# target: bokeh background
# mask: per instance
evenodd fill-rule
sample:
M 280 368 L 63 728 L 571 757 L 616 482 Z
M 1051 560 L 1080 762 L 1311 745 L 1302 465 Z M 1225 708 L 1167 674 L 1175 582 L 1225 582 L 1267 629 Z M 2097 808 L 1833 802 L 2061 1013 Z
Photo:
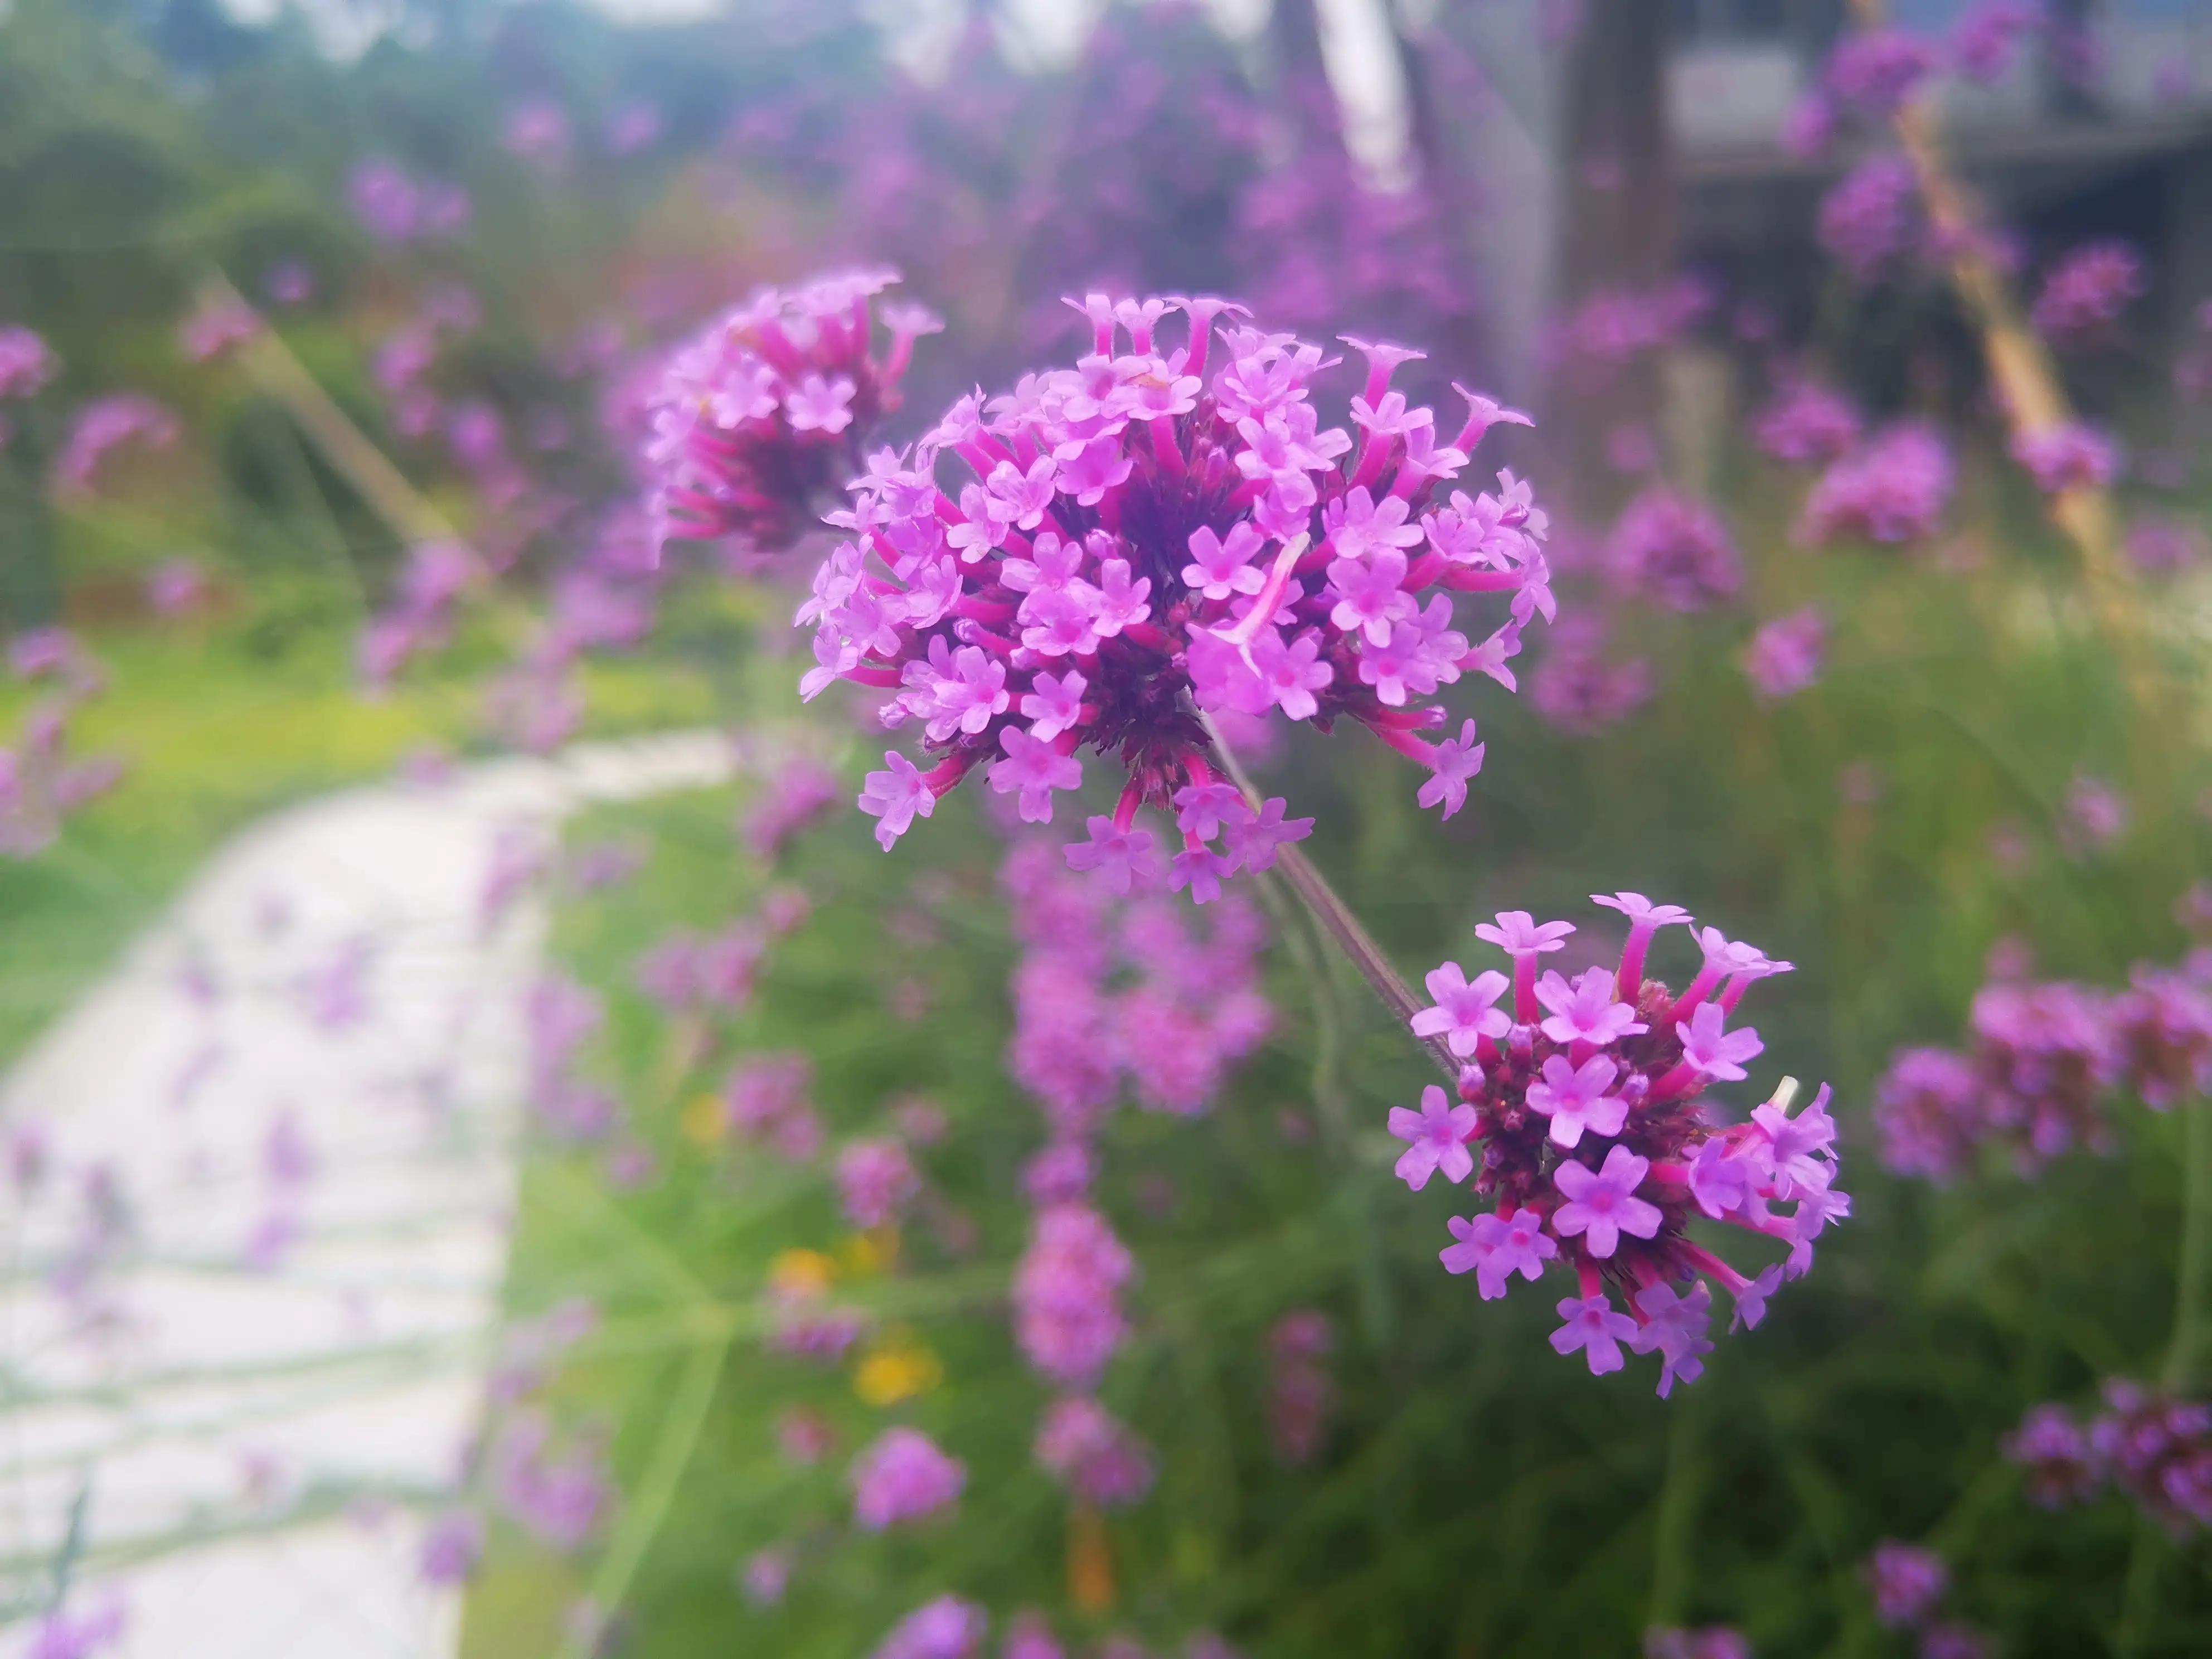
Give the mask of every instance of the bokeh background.
M 463 0 L 11 0 L 0 32 L 0 996 L 6 1271 L 0 1338 L 0 1651 L 11 1655 L 2190 1655 L 2212 1650 L 2212 1028 L 2206 663 L 2212 325 L 2212 15 L 2189 0 L 772 0 L 590 5 Z M 1245 758 L 1315 823 L 1311 856 L 1407 975 L 1492 956 L 1473 929 L 1503 909 L 1576 920 L 1575 969 L 1618 945 L 1587 894 L 1640 890 L 1796 964 L 1748 1000 L 1766 1048 L 1725 1107 L 1741 1117 L 1785 1074 L 1832 1084 L 1850 1212 L 1769 1312 L 1668 1398 L 1549 1352 L 1551 1285 L 1490 1303 L 1437 1263 L 1455 1194 L 1404 1190 L 1386 1113 L 1417 1099 L 1427 1062 L 1277 880 L 1243 879 L 1219 908 L 1041 899 L 1035 847 L 977 781 L 885 855 L 850 802 L 884 744 L 869 697 L 798 698 L 807 642 L 788 621 L 836 534 L 652 543 L 651 409 L 672 349 L 757 289 L 861 264 L 939 315 L 871 441 L 911 443 L 954 399 L 1088 349 L 1064 295 L 1218 293 L 1331 350 L 1341 333 L 1420 347 L 1396 384 L 1452 421 L 1460 380 L 1534 414 L 1488 437 L 1471 478 L 1510 465 L 1547 508 L 1557 621 L 1529 630 L 1516 692 L 1475 675 L 1443 694 L 1488 744 L 1463 811 L 1421 811 L 1407 762 L 1358 729 L 1255 723 Z M 1091 1205 L 1130 1258 L 1099 1400 L 1124 1427 L 1125 1481 L 1089 1492 L 1039 1460 L 1055 1394 L 1014 1321 L 1049 1129 L 1023 1035 L 1103 1065 L 1120 1103 L 1091 1137 Z M 959 1496 L 912 1525 L 855 1522 L 854 1458 L 905 1425 L 960 1464 Z M 1041 1033 L 1033 981 L 1083 940 L 1112 942 L 1081 1016 Z M 1250 1027 L 1196 1084 L 1160 1075 L 1207 996 Z M 903 1173 L 856 1200 L 856 1146 Z M 937 1632 L 899 1622 L 945 1595 L 966 1604 Z M 1680 983 L 1695 952 L 1666 934 L 1654 970 Z M 1203 995 L 1163 967 L 1201 951 Z

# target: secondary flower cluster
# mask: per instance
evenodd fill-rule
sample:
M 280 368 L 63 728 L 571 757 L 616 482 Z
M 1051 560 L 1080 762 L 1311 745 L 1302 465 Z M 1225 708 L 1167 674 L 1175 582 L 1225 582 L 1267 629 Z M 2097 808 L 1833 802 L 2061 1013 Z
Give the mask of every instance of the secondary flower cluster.
M 1540 957 L 1561 950 L 1573 926 L 1510 911 L 1475 931 L 1511 960 L 1512 975 L 1443 963 L 1425 981 L 1436 1004 L 1413 1018 L 1413 1034 L 1443 1044 L 1461 1064 L 1455 1101 L 1432 1085 L 1418 1110 L 1393 1109 L 1390 1133 L 1408 1143 L 1396 1171 L 1416 1191 L 1437 1172 L 1490 1206 L 1471 1218 L 1453 1217 L 1442 1261 L 1452 1273 L 1474 1273 L 1484 1299 L 1504 1297 L 1516 1274 L 1536 1283 L 1552 1264 L 1572 1272 L 1580 1292 L 1558 1304 L 1557 1352 L 1582 1352 L 1594 1375 L 1622 1368 L 1622 1346 L 1661 1355 L 1660 1395 L 1700 1375 L 1710 1342 L 1710 1278 L 1732 1296 L 1736 1325 L 1756 1326 L 1778 1284 L 1808 1270 L 1820 1231 L 1850 1213 L 1850 1199 L 1838 1187 L 1827 1088 L 1793 1117 L 1785 1093 L 1757 1108 L 1748 1123 L 1721 1125 L 1701 1097 L 1710 1082 L 1740 1079 L 1764 1046 L 1753 1029 L 1726 1024 L 1751 982 L 1790 968 L 1709 927 L 1698 934 L 1704 963 L 1680 994 L 1645 974 L 1646 952 L 1660 928 L 1692 923 L 1686 911 L 1625 891 L 1593 900 L 1625 915 L 1630 927 L 1618 968 L 1592 967 L 1572 977 L 1537 969 Z M 1688 1223 L 1698 1213 L 1786 1244 L 1788 1258 L 1748 1278 L 1688 1237 Z
M 1970 1018 L 1971 1044 L 1966 1053 L 1928 1047 L 1905 1048 L 1895 1055 L 1877 1091 L 1873 1116 L 1885 1164 L 1898 1173 L 1943 1182 L 1966 1170 L 1984 1142 L 2007 1147 L 2024 1175 L 2081 1145 L 2101 1152 L 2111 1144 L 2108 1109 L 2114 1093 L 2125 1091 L 2158 1110 L 2212 1090 L 2212 964 L 2199 956 L 2176 969 L 2136 964 L 2130 990 L 2115 994 L 2071 982 L 1996 982 L 1977 994 Z
M 2027 1470 L 2035 1501 L 2051 1509 L 2087 1500 L 2108 1486 L 2116 1486 L 2177 1535 L 2212 1527 L 2212 1404 L 2176 1399 L 2117 1378 L 2104 1384 L 2104 1410 L 2083 1425 L 2055 1403 L 2033 1408 L 2005 1445 L 2007 1455 Z
M 647 403 L 652 433 L 645 448 L 654 539 L 733 538 L 770 552 L 797 540 L 824 496 L 844 483 L 868 432 L 898 401 L 898 389 L 916 338 L 942 327 L 938 319 L 918 306 L 885 304 L 880 316 L 892 339 L 882 358 L 873 355 L 872 300 L 898 278 L 886 269 L 830 274 L 790 291 L 765 287 L 714 320 L 671 354 Z
M 1231 1066 L 1254 1050 L 1272 1027 L 1273 1011 L 1258 987 L 1257 956 L 1266 936 L 1256 913 L 1232 897 L 1201 928 L 1189 911 L 1154 896 L 1118 900 L 1064 869 L 1050 843 L 1030 836 L 1012 849 L 1001 875 L 1024 952 L 1012 986 L 1016 1024 L 1006 1058 L 1012 1076 L 1036 1099 L 1059 1138 L 1085 1138 L 1128 1085 L 1146 1107 L 1190 1116 L 1207 1109 Z
M 2074 250 L 2051 269 L 2030 313 L 2036 329 L 2051 340 L 2069 344 L 2094 337 L 2118 319 L 2133 301 L 2145 292 L 2146 283 L 2142 258 L 2125 243 L 2108 240 L 2089 243 Z
M 890 692 L 885 723 L 917 726 L 935 763 L 925 770 L 893 751 L 860 797 L 886 848 L 976 768 L 1034 823 L 1052 822 L 1054 793 L 1080 787 L 1082 749 L 1109 756 L 1127 778 L 1115 813 L 1093 817 L 1067 859 L 1124 891 L 1158 872 L 1152 836 L 1133 824 L 1146 803 L 1174 811 L 1182 838 L 1171 879 L 1203 902 L 1236 870 L 1266 868 L 1279 842 L 1304 832 L 1273 800 L 1256 813 L 1222 780 L 1201 713 L 1282 714 L 1322 727 L 1352 718 L 1435 774 L 1424 801 L 1455 810 L 1480 759 L 1471 722 L 1442 744 L 1419 735 L 1446 724 L 1434 694 L 1470 671 L 1500 677 L 1529 617 L 1554 614 L 1541 544 L 1547 522 L 1523 483 L 1501 472 L 1497 492 L 1446 491 L 1490 425 L 1526 419 L 1469 392 L 1467 419 L 1447 441 L 1434 413 L 1389 389 L 1393 369 L 1418 353 L 1357 341 L 1369 371 L 1349 410 L 1360 436 L 1322 423 L 1308 386 L 1336 360 L 1289 335 L 1215 324 L 1237 308 L 1218 299 L 1110 301 L 1085 299 L 1093 349 L 1073 367 L 1030 374 L 1000 398 L 963 397 L 911 452 L 877 455 L 838 523 L 851 534 L 824 562 L 797 621 L 814 624 L 817 665 L 800 683 L 809 698 L 840 678 Z M 1509 595 L 1510 616 L 1480 645 L 1457 629 L 1457 593 Z M 1188 340 L 1170 348 L 1158 331 L 1174 312 L 1188 316 Z M 939 484 L 939 463 L 957 458 L 973 478 Z
M 1933 428 L 1913 422 L 1889 426 L 1829 465 L 1809 494 L 1795 532 L 1799 542 L 1816 547 L 1849 538 L 1893 544 L 1925 538 L 1934 532 L 1948 502 L 1954 482 L 1954 467 L 1948 445 Z

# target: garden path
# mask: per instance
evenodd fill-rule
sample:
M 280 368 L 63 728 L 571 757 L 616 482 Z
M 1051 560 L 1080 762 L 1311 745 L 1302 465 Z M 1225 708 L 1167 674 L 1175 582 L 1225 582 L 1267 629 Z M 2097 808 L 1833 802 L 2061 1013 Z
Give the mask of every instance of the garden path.
M 430 1498 L 449 1482 L 477 1419 L 505 1267 L 526 1074 L 522 1008 L 548 930 L 543 884 L 522 881 L 495 915 L 485 902 L 492 871 L 521 872 L 575 807 L 721 781 L 733 769 L 725 740 L 700 732 L 577 747 L 549 760 L 506 759 L 464 769 L 443 782 L 363 787 L 282 812 L 234 839 L 112 975 L 38 1042 L 0 1085 L 0 1123 L 19 1174 L 42 1135 L 46 1176 L 14 1187 L 0 1167 L 0 1656 L 24 1652 L 63 1558 L 82 1558 L 68 1605 L 80 1613 L 118 1602 L 127 1619 L 120 1659 L 432 1659 L 457 1645 L 459 1598 L 424 1586 L 416 1565 Z

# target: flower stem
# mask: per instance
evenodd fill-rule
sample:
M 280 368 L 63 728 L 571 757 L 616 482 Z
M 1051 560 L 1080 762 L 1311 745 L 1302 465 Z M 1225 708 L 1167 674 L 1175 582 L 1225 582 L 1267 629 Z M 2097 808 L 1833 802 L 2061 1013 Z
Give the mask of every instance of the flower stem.
M 1311 861 L 1294 845 L 1285 844 L 1278 848 L 1278 863 L 1285 876 L 1323 930 L 1356 968 L 1402 1027 L 1426 1006 L 1412 990 L 1364 926 Z M 1223 770 L 1256 812 L 1263 800 L 1211 717 L 1200 714 Z M 1423 1039 L 1422 1044 L 1447 1078 L 1456 1084 L 1461 1066 L 1440 1040 Z
M 2170 1391 L 2185 1391 L 2202 1382 L 2203 1376 L 2204 1319 L 2209 1280 L 2212 1280 L 2212 1102 L 2192 1098 L 2179 1108 L 2185 1118 L 2183 1161 L 2184 1204 L 2173 1324 L 2164 1381 Z

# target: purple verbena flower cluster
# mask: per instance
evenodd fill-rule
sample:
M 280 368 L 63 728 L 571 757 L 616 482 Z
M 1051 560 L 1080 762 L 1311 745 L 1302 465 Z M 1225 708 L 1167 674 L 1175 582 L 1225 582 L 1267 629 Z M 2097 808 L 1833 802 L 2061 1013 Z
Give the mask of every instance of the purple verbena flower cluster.
M 142 394 L 123 392 L 95 399 L 77 411 L 54 468 L 55 485 L 65 494 L 84 495 L 93 491 L 102 460 L 120 445 L 134 440 L 147 449 L 165 449 L 174 444 L 182 429 L 177 417 L 162 404 Z
M 1425 981 L 1437 1004 L 1413 1018 L 1413 1034 L 1444 1045 L 1462 1066 L 1455 1101 L 1432 1085 L 1418 1110 L 1393 1109 L 1390 1133 L 1408 1143 L 1396 1171 L 1416 1191 L 1437 1172 L 1492 1206 L 1471 1219 L 1453 1217 L 1443 1261 L 1452 1273 L 1474 1272 L 1485 1300 L 1504 1296 L 1516 1273 L 1534 1283 L 1554 1263 L 1575 1274 L 1581 1295 L 1561 1300 L 1553 1346 L 1562 1355 L 1581 1351 L 1593 1375 L 1622 1368 L 1622 1345 L 1662 1358 L 1659 1394 L 1702 1374 L 1710 1317 L 1709 1277 L 1733 1296 L 1737 1326 L 1756 1326 L 1778 1284 L 1809 1270 L 1818 1234 L 1850 1213 L 1850 1198 L 1838 1188 L 1826 1087 L 1793 1118 L 1782 1098 L 1757 1107 L 1749 1123 L 1723 1127 L 1701 1099 L 1710 1082 L 1740 1079 L 1764 1047 L 1754 1030 L 1726 1024 L 1751 982 L 1790 968 L 1709 927 L 1698 934 L 1704 963 L 1680 995 L 1645 973 L 1646 951 L 1661 927 L 1692 924 L 1686 912 L 1626 892 L 1594 898 L 1626 915 L 1630 929 L 1617 970 L 1595 966 L 1574 978 L 1536 969 L 1540 956 L 1561 949 L 1573 926 L 1509 911 L 1476 932 L 1511 959 L 1512 975 L 1486 969 L 1470 981 L 1457 963 L 1444 963 Z M 1687 1237 L 1687 1223 L 1698 1212 L 1786 1244 L 1789 1257 L 1749 1279 Z M 1613 1307 L 1616 1288 L 1632 1312 Z
M 1800 543 L 1817 547 L 1850 538 L 1893 544 L 1927 538 L 1935 532 L 1951 496 L 1956 474 L 1949 448 L 1938 433 L 1925 424 L 1906 421 L 1889 426 L 1829 466 L 1809 493 L 1794 532 Z
M 1874 1116 L 1885 1164 L 1898 1173 L 1943 1182 L 1965 1172 L 1984 1142 L 2005 1146 L 2024 1175 L 2075 1148 L 2108 1149 L 2111 1097 L 2123 1090 L 2158 1110 L 2212 1091 L 2212 966 L 2194 957 L 2179 970 L 2136 963 L 2130 989 L 2117 995 L 2070 982 L 1996 982 L 1976 995 L 1971 1016 L 1972 1046 L 1966 1054 L 1935 1048 L 1907 1048 L 1898 1053 L 1877 1090 Z
M 2016 432 L 2009 445 L 2011 455 L 2028 471 L 2040 490 L 2053 495 L 2079 488 L 2101 488 L 2112 483 L 2122 469 L 2122 453 L 2109 434 L 2076 421 L 2038 429 Z
M 0 398 L 28 398 L 43 389 L 59 373 L 60 362 L 40 335 L 29 328 L 16 325 L 0 325 Z
M 951 1506 L 965 1486 L 965 1466 L 944 1454 L 925 1433 L 903 1425 L 890 1428 L 855 1457 L 848 1476 L 854 1491 L 854 1520 L 866 1530 L 880 1531 L 896 1523 L 930 1517 Z
M 1911 164 L 1902 155 L 1884 152 L 1868 157 L 1836 185 L 1820 204 L 1816 234 L 1820 245 L 1862 283 L 1873 281 L 1891 262 L 1913 247 L 1923 233 L 1917 183 Z
M 1443 493 L 1489 426 L 1525 418 L 1470 392 L 1467 422 L 1446 443 L 1431 413 L 1389 388 L 1393 370 L 1417 353 L 1355 341 L 1370 369 L 1351 412 L 1362 437 L 1321 426 L 1308 383 L 1334 361 L 1291 336 L 1214 324 L 1236 307 L 1218 300 L 1111 301 L 1096 295 L 1083 301 L 1094 348 L 1075 368 L 1031 374 L 1000 398 L 963 398 L 910 453 L 878 454 L 838 523 L 853 534 L 826 559 L 797 620 L 815 624 L 817 666 L 801 682 L 809 698 L 841 678 L 892 692 L 886 723 L 918 724 L 938 763 L 926 771 L 894 751 L 860 798 L 886 848 L 979 765 L 1030 823 L 1052 822 L 1054 793 L 1079 787 L 1083 748 L 1112 757 L 1127 780 L 1113 815 L 1093 817 L 1066 856 L 1123 891 L 1156 870 L 1152 836 L 1133 824 L 1144 804 L 1175 811 L 1182 840 L 1172 880 L 1203 902 L 1235 871 L 1267 867 L 1278 842 L 1303 833 L 1273 800 L 1257 812 L 1223 781 L 1202 714 L 1281 712 L 1326 729 L 1349 716 L 1434 773 L 1471 749 L 1471 728 L 1448 755 L 1417 734 L 1446 724 L 1434 694 L 1469 671 L 1498 673 L 1529 617 L 1554 611 L 1540 545 L 1547 524 L 1523 483 L 1501 472 L 1498 494 Z M 1510 595 L 1510 617 L 1481 645 L 1457 631 L 1455 593 Z M 1161 322 L 1178 310 L 1191 319 L 1187 343 L 1170 348 L 1157 338 Z M 937 482 L 947 451 L 975 473 L 954 495 Z
M 450 182 L 417 180 L 389 158 L 370 157 L 355 165 L 348 183 L 348 196 L 356 216 L 370 234 L 381 240 L 398 243 L 455 235 L 468 228 L 472 207 L 465 191 Z
M 2177 1536 L 2212 1528 L 2212 1405 L 2174 1397 L 2119 1378 L 2103 1385 L 2103 1409 L 2083 1425 L 2057 1404 L 2035 1407 L 2005 1444 L 2006 1455 L 2028 1472 L 2031 1494 L 2039 1504 L 2055 1508 L 2087 1500 L 2108 1486 L 2116 1487 Z
M 1786 382 L 1771 402 L 1754 418 L 1753 440 L 1761 450 L 1778 459 L 1794 464 L 1818 464 L 1835 461 L 1851 451 L 1858 442 L 1863 425 L 1856 407 L 1842 395 L 1809 379 L 1796 376 Z
M 652 434 L 644 451 L 650 483 L 647 506 L 655 539 L 735 538 L 754 548 L 775 551 L 799 538 L 825 497 L 851 474 L 862 442 L 884 413 L 895 408 L 915 338 L 941 328 L 939 320 L 920 307 L 893 304 L 881 307 L 891 344 L 879 359 L 874 353 L 872 300 L 898 278 L 887 270 L 860 270 L 823 276 L 788 292 L 768 287 L 717 318 L 670 355 L 647 404 Z
M 1156 1474 L 1152 1453 L 1133 1432 L 1091 1397 L 1074 1395 L 1055 1400 L 1041 1421 L 1035 1443 L 1036 1460 L 1076 1498 L 1102 1507 L 1118 1507 L 1137 1503 L 1150 1491 Z
M 1272 1027 L 1273 1011 L 1258 987 L 1257 957 L 1266 935 L 1256 913 L 1232 895 L 1202 927 L 1192 913 L 1152 895 L 1116 900 L 1098 885 L 1070 875 L 1050 843 L 1030 836 L 1010 851 L 1000 880 L 1013 906 L 1015 934 L 1024 948 L 1012 985 L 1016 1024 L 1006 1057 L 1011 1074 L 1037 1100 L 1059 1139 L 1085 1139 L 1122 1093 L 1125 1079 L 1143 1106 L 1187 1116 L 1207 1110 L 1231 1067 L 1256 1048 Z
M 1809 606 L 1771 620 L 1759 628 L 1744 653 L 1744 668 L 1754 689 L 1762 698 L 1780 699 L 1805 690 L 1818 678 L 1826 640 L 1828 625 L 1820 608 Z
M 873 1659 L 979 1659 L 988 1626 L 988 1615 L 981 1605 L 948 1595 L 925 1604 L 896 1625 L 874 1651 Z
M 1642 491 L 1625 507 L 1608 539 L 1606 556 L 1612 572 L 1627 589 L 1675 611 L 1695 611 L 1731 600 L 1742 583 L 1742 565 L 1735 544 L 1719 514 L 1709 504 L 1660 487 Z
M 2030 313 L 2036 330 L 2055 343 L 2071 344 L 2094 338 L 2116 321 L 2131 302 L 2147 290 L 2142 258 L 2128 245 L 2113 240 L 2088 243 L 2070 252 L 2050 271 Z
M 1565 619 L 1552 632 L 1546 656 L 1531 676 L 1530 701 L 1538 714 L 1552 725 L 1571 733 L 1587 734 L 1625 719 L 1650 700 L 1655 690 L 1654 674 L 1648 659 L 1619 659 L 1608 654 L 1603 619 L 1591 613 L 1579 613 Z

